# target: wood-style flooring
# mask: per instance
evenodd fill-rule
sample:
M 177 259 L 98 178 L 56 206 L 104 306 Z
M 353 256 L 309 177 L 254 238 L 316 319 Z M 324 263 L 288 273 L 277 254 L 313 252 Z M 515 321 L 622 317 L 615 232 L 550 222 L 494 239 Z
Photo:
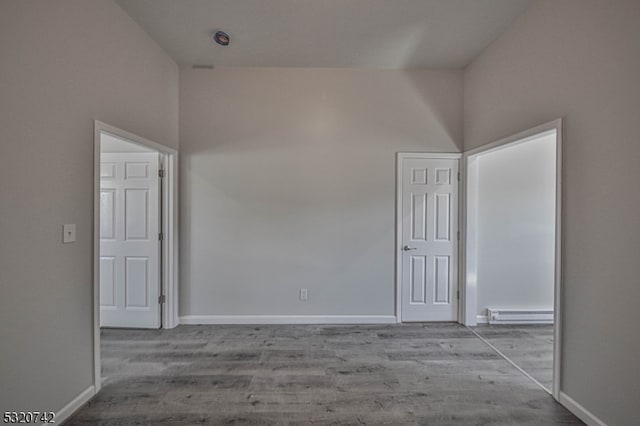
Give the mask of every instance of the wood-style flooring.
M 530 380 L 497 354 L 465 327 L 457 324 L 430 324 L 324 326 L 306 325 L 242 326 L 180 326 L 172 330 L 102 330 L 103 387 L 100 393 L 68 422 L 68 426 L 87 425 L 432 425 L 578 425 L 582 423 Z
M 539 382 L 548 390 L 552 389 L 553 373 L 553 349 L 554 329 L 553 325 L 539 324 L 532 325 L 480 325 L 474 328 L 476 332 L 493 345 L 505 355 Z

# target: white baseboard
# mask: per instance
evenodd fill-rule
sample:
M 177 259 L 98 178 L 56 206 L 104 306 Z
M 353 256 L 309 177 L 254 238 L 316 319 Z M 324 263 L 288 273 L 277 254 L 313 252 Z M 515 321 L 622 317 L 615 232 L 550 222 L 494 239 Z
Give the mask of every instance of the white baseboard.
M 87 388 L 61 409 L 56 412 L 55 423 L 60 424 L 64 422 L 68 419 L 78 410 L 93 398 L 96 394 L 94 385 L 92 385 Z
M 487 324 L 489 323 L 488 316 L 486 315 L 477 315 L 476 320 L 477 324 Z
M 559 394 L 559 402 L 566 408 L 575 415 L 586 424 L 589 426 L 607 426 L 606 423 L 601 420 L 588 410 L 570 397 L 562 391 Z
M 391 315 L 189 315 L 180 317 L 180 324 L 197 325 L 228 324 L 383 324 L 396 323 L 396 317 Z

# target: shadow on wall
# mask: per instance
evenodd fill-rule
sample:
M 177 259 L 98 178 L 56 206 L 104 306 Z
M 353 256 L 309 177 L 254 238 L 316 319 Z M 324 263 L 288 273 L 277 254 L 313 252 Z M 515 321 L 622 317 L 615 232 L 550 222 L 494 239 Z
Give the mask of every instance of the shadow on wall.
M 329 69 L 225 68 L 210 70 L 193 70 L 183 66 L 181 70 L 182 88 L 181 98 L 188 104 L 198 104 L 201 108 L 189 108 L 188 114 L 182 109 L 181 126 L 186 133 L 190 154 L 214 149 L 218 152 L 257 151 L 324 146 L 330 148 L 395 148 L 406 145 L 437 151 L 458 152 L 462 150 L 462 71 L 407 70 L 403 71 Z M 210 128 L 215 128 L 215 133 L 205 133 Z
M 424 76 L 421 71 L 405 71 L 407 82 L 411 84 L 412 91 L 419 101 L 422 107 L 421 109 L 425 114 L 429 127 L 444 135 L 446 140 L 452 142 L 455 146 L 449 152 L 463 152 L 463 135 L 460 123 L 462 114 L 462 91 L 453 90 L 449 85 L 443 84 L 439 84 Z M 445 76 L 453 72 L 458 74 L 462 80 L 462 71 L 430 71 L 431 74 L 436 73 L 441 73 Z

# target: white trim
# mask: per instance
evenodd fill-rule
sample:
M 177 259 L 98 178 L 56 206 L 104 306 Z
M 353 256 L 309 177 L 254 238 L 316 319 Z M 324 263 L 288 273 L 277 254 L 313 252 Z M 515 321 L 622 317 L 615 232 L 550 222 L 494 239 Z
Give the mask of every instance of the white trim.
M 563 160 L 563 120 L 560 118 L 549 124 L 555 126 L 556 134 L 556 220 L 555 240 L 554 305 L 554 351 L 553 380 L 552 393 L 555 399 L 559 400 L 561 385 L 561 377 L 562 313 L 563 282 L 562 261 L 562 256 L 564 249 L 564 239 L 562 230 L 563 220 Z
M 123 139 L 129 142 L 136 144 L 164 153 L 174 154 L 177 155 L 178 151 L 172 148 L 165 146 L 124 130 L 118 128 L 95 119 L 94 123 L 94 127 L 97 133 L 104 132 L 112 135 L 120 139 Z
M 489 323 L 488 316 L 486 315 L 477 315 L 476 318 L 476 324 L 473 325 L 482 324 L 487 324 Z
M 385 324 L 396 323 L 396 317 L 391 315 L 189 315 L 180 317 L 180 324 L 201 325 L 224 324 Z
M 429 159 L 459 159 L 463 157 L 463 153 L 436 153 L 414 152 L 398 152 L 397 155 L 398 159 L 400 160 L 408 158 Z
M 476 312 L 477 258 L 477 227 L 474 221 L 477 196 L 476 180 L 477 171 L 476 164 L 477 156 L 505 147 L 526 142 L 550 132 L 556 131 L 556 217 L 555 250 L 554 301 L 554 357 L 552 394 L 558 401 L 561 384 L 561 380 L 562 310 L 562 252 L 563 246 L 562 223 L 562 187 L 563 183 L 562 152 L 563 120 L 559 118 L 497 141 L 472 149 L 463 153 L 462 182 L 462 218 L 460 222 L 463 250 L 462 257 L 463 267 L 461 277 L 461 315 L 462 323 L 468 326 L 476 325 L 479 316 L 473 314 Z
M 565 393 L 561 391 L 559 394 L 559 402 L 572 413 L 589 426 L 606 426 L 608 425 L 588 410 Z
M 77 411 L 88 402 L 96 395 L 96 391 L 94 385 L 91 385 L 83 391 L 71 401 L 62 408 L 56 412 L 55 423 L 58 424 L 62 423 L 68 419 Z M 42 423 L 43 426 L 49 423 Z
M 94 182 L 93 199 L 94 203 L 93 208 L 93 250 L 92 254 L 93 264 L 93 351 L 94 358 L 93 379 L 95 393 L 99 392 L 101 385 L 101 365 L 100 342 L 100 307 L 99 303 L 100 287 L 100 263 L 99 259 L 100 251 L 100 240 L 99 236 L 100 222 L 100 203 L 98 194 L 100 193 L 100 170 L 101 151 L 100 146 L 101 142 L 101 125 L 97 120 L 94 124 Z
M 162 327 L 166 329 L 171 329 L 179 325 L 179 318 L 178 314 L 179 298 L 178 286 L 179 278 L 178 271 L 179 265 L 178 252 L 179 248 L 178 243 L 178 235 L 179 231 L 178 214 L 179 209 L 178 202 L 178 159 L 177 154 L 165 154 L 163 167 L 165 171 L 165 180 L 163 186 L 163 233 L 165 237 L 162 254 L 163 258 L 163 294 L 167 296 L 163 307 L 162 318 Z
M 461 162 L 460 203 L 460 214 L 459 227 L 461 235 L 459 273 L 459 288 L 460 292 L 459 309 L 459 317 L 463 325 L 476 326 L 477 310 L 476 302 L 477 294 L 477 206 L 478 183 L 476 178 L 471 183 L 468 177 L 477 175 L 478 162 L 464 154 Z M 471 215 L 469 209 L 474 209 Z
M 402 314 L 401 277 L 402 254 L 401 250 L 402 244 L 402 189 L 402 168 L 403 160 L 408 158 L 429 159 L 456 159 L 460 160 L 464 155 L 461 153 L 424 153 L 398 152 L 396 156 L 396 226 L 395 230 L 396 242 L 395 282 L 396 290 L 396 307 L 395 316 L 398 323 L 402 323 Z M 458 203 L 460 203 L 460 184 L 459 182 L 458 193 Z M 460 220 L 458 220 L 458 229 L 460 229 Z M 458 288 L 460 288 L 460 281 L 458 281 Z M 459 172 L 461 168 L 461 164 L 459 164 Z M 459 265 L 458 272 L 458 276 L 460 277 L 459 269 Z M 460 207 L 458 211 L 460 216 Z M 461 247 L 462 243 L 457 245 Z
M 159 151 L 165 168 L 166 178 L 163 187 L 163 214 L 164 218 L 163 265 L 162 291 L 166 296 L 166 302 L 163 308 L 162 323 L 162 328 L 173 328 L 179 324 L 178 313 L 178 243 L 179 239 L 178 228 L 178 152 L 174 149 L 165 146 L 99 121 L 94 120 L 94 148 L 93 241 L 93 315 L 94 329 L 93 342 L 94 362 L 93 385 L 95 393 L 99 393 L 101 386 L 99 295 L 99 254 L 100 250 L 99 233 L 100 178 L 101 134 L 106 133 L 133 143 Z M 173 208 L 169 209 L 170 204 Z
M 402 294 L 401 289 L 402 269 L 402 253 L 399 251 L 402 246 L 402 228 L 403 224 L 402 209 L 402 190 L 403 192 L 402 178 L 403 170 L 402 165 L 403 161 L 407 154 L 398 152 L 396 160 L 396 218 L 395 235 L 396 239 L 395 250 L 396 254 L 395 265 L 396 306 L 395 312 L 397 323 L 402 323 Z
M 561 130 L 562 124 L 562 119 L 558 119 L 536 126 L 532 128 L 504 138 L 493 142 L 482 145 L 464 152 L 463 155 L 466 157 L 470 157 L 482 154 L 486 154 L 504 147 L 506 145 L 510 145 L 514 146 L 521 143 L 525 143 L 533 139 L 536 139 L 544 135 L 549 132 Z

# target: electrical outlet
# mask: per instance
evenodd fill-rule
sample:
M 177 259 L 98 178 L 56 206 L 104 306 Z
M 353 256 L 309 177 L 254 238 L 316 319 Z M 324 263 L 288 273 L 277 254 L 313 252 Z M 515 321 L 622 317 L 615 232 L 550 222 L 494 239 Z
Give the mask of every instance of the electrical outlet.
M 301 302 L 302 301 L 307 301 L 308 299 L 308 289 L 306 288 L 301 288 L 299 293 Z

